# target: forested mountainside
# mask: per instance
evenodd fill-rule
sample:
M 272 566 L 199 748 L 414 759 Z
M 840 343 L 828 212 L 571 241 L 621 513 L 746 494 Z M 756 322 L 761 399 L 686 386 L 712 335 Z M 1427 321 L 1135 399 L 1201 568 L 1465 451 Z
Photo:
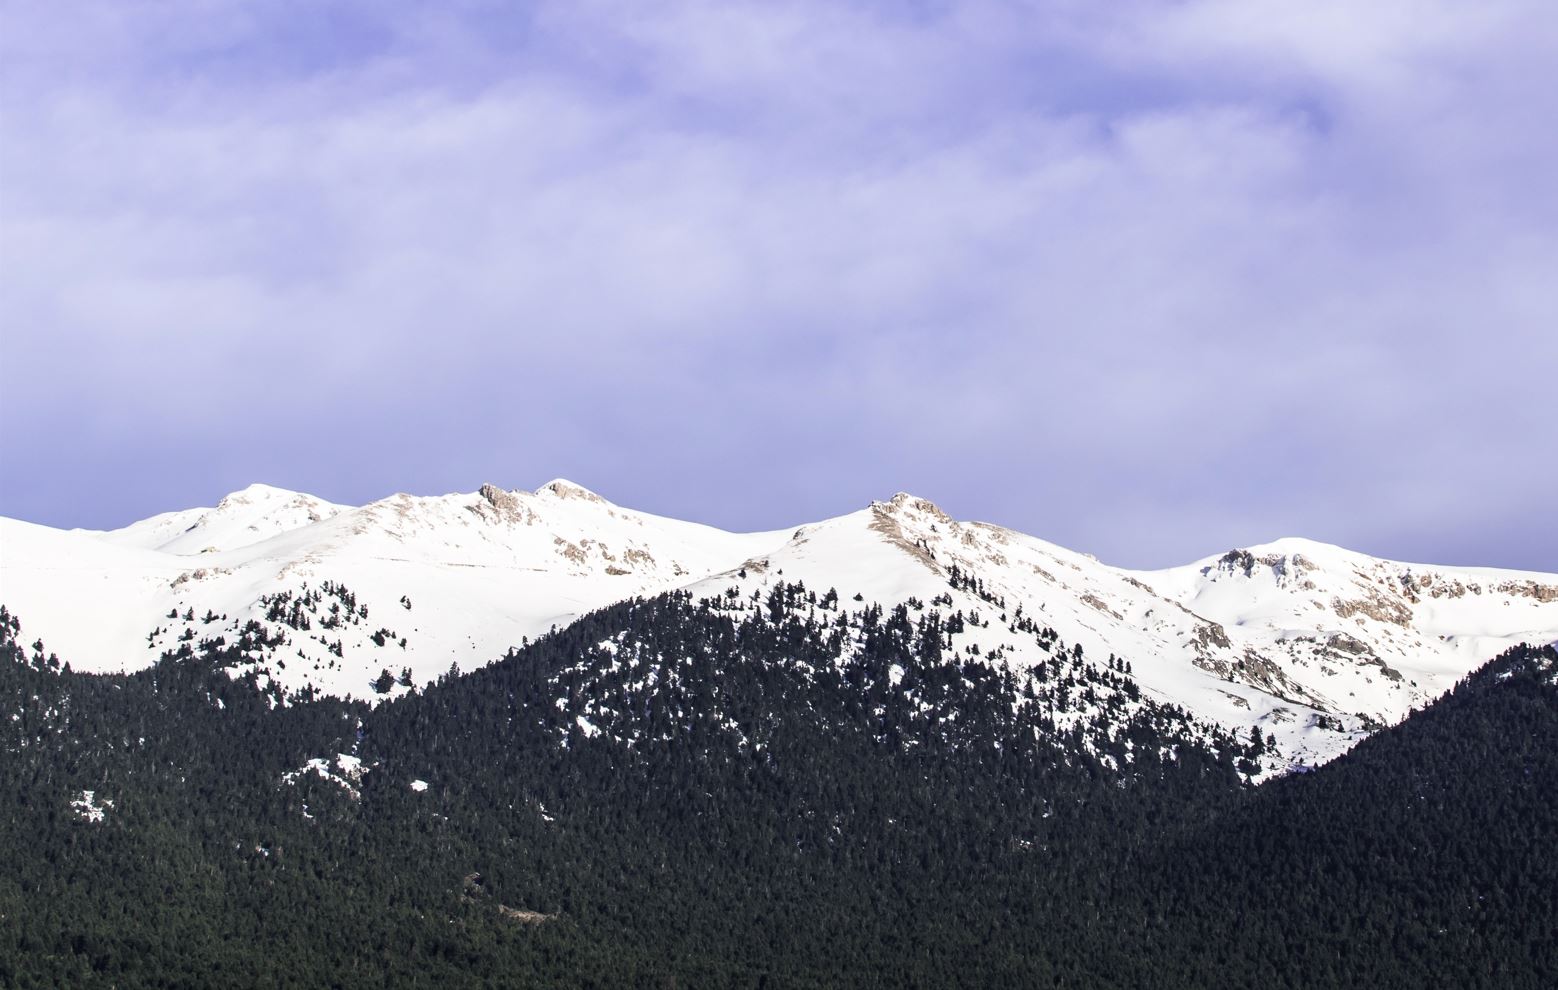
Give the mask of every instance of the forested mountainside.
M 0 878 L 0 984 L 17 987 L 266 985 L 879 986 L 1360 986 L 1547 986 L 1557 974 L 1553 793 L 1558 793 L 1558 692 L 1552 648 L 1510 650 L 1435 704 L 1330 765 L 1255 788 L 1246 782 L 1271 756 L 1265 739 L 1236 737 L 1141 695 L 1123 658 L 1096 667 L 1039 624 L 1027 630 L 1050 659 L 1024 675 L 948 650 L 934 603 L 891 609 L 812 597 L 801 585 L 779 585 L 765 604 L 677 593 L 603 609 L 487 665 L 376 707 L 331 698 L 280 704 L 276 685 L 229 675 L 237 644 L 186 644 L 143 672 L 113 675 L 78 674 L 25 634 L 24 618 L 0 612 L 0 838 L 10 863 Z

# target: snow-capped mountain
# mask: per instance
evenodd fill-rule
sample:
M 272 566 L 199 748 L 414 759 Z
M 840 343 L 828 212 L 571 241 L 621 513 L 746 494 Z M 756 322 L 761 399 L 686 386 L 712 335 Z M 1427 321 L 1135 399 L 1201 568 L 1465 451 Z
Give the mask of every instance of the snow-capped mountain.
M 788 579 L 852 590 L 844 574 L 865 590 L 865 598 L 891 602 L 912 596 L 953 598 L 947 609 L 975 610 L 988 625 L 959 638 L 1021 667 L 1040 659 L 1034 639 L 1010 628 L 1019 610 L 1101 663 L 1109 653 L 1131 663 L 1133 676 L 1148 692 L 1226 725 L 1253 724 L 1283 740 L 1285 752 L 1324 758 L 1342 751 L 1364 731 L 1398 721 L 1495 654 L 1518 642 L 1546 643 L 1558 635 L 1558 575 L 1471 568 L 1432 567 L 1386 561 L 1312 541 L 1287 539 L 1160 571 L 1130 571 L 998 526 L 954 521 L 929 501 L 902 494 L 863 511 L 803 528 L 761 563 Z M 952 569 L 976 581 L 978 591 L 948 589 Z
M 239 548 L 333 517 L 348 508 L 308 495 L 259 484 L 224 497 L 213 509 L 200 508 L 164 513 L 112 532 L 95 534 L 116 545 L 156 550 L 183 555 Z
M 910 601 L 969 619 L 952 638 L 953 649 L 1022 668 L 1050 655 L 1043 628 L 1096 664 L 1126 662 L 1145 693 L 1226 726 L 1273 735 L 1292 758 L 1328 759 L 1371 728 L 1395 722 L 1508 645 L 1558 640 L 1558 574 L 1402 564 L 1294 538 L 1234 551 L 1163 571 L 1130 571 L 998 526 L 955 521 L 929 501 L 902 494 L 847 515 L 782 531 L 739 534 L 624 509 L 562 479 L 529 493 L 484 486 L 476 493 L 426 497 L 398 495 L 356 508 L 262 485 L 232 494 L 213 508 L 167 513 L 112 532 L 63 531 L 0 518 L 0 602 L 21 618 L 27 639 L 39 638 L 78 670 L 142 668 L 181 643 L 246 641 L 252 668 L 287 690 L 364 696 L 385 669 L 412 685 L 490 661 L 521 642 L 612 602 L 684 587 L 698 595 L 744 601 L 780 580 L 884 606 Z
M 0 529 L 0 599 L 77 670 L 135 670 L 181 642 L 236 636 L 253 620 L 274 643 L 254 656 L 289 691 L 311 686 L 328 693 L 362 695 L 380 669 L 409 670 L 419 684 L 457 665 L 467 668 L 487 662 L 523 640 L 615 600 L 668 590 L 726 569 L 784 539 L 782 534 L 741 535 L 621 509 L 580 487 L 559 479 L 531 493 L 502 491 L 490 485 L 473 494 L 420 497 L 399 494 L 356 509 L 261 485 L 225 497 L 217 507 L 164 514 L 113 532 L 63 531 L 7 520 Z

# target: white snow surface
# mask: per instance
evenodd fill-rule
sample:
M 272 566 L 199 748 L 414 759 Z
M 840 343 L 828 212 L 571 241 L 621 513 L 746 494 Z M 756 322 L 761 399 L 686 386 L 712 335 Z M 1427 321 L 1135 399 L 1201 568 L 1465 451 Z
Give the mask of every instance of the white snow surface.
M 99 801 L 96 796 L 96 792 L 92 790 L 82 790 L 79 797 L 71 801 L 71 807 L 80 819 L 93 824 L 102 823 L 107 818 L 107 812 L 113 809 L 113 801 L 105 798 Z
M 948 586 L 950 567 L 975 576 L 1013 619 L 1017 608 L 1101 665 L 1111 653 L 1132 664 L 1132 675 L 1148 694 L 1227 726 L 1276 734 L 1284 754 L 1310 761 L 1329 759 L 1376 725 L 1392 724 L 1510 645 L 1558 640 L 1558 574 L 1400 563 L 1305 540 L 1285 539 L 1160 571 L 1131 571 L 995 525 L 958 522 L 924 499 L 905 494 L 834 519 L 780 531 L 740 534 L 625 509 L 560 479 L 529 493 L 484 486 L 476 493 L 423 497 L 400 494 L 360 507 L 340 506 L 303 494 L 258 485 L 230 495 L 213 508 L 167 513 L 112 532 L 62 531 L 0 517 L 0 600 L 21 620 L 26 641 L 38 638 L 77 670 L 116 671 L 144 667 L 180 642 L 226 636 L 230 643 L 249 619 L 287 641 L 252 654 L 250 665 L 285 688 L 364 697 L 382 669 L 423 684 L 457 665 L 468 670 L 593 609 L 630 597 L 686 588 L 700 596 L 788 581 L 889 607 L 913 597 L 949 613 L 980 614 L 956 643 L 1020 666 L 1043 658 L 1033 636 L 1013 631 L 997 604 Z M 264 596 L 318 594 L 326 584 L 349 591 L 356 613 L 339 594 L 319 597 L 306 630 L 269 617 Z
M 282 783 L 294 784 L 302 777 L 312 774 L 337 785 L 354 799 L 359 796 L 358 786 L 362 777 L 368 770 L 359 758 L 350 754 L 337 754 L 333 760 L 326 758 L 312 758 L 301 768 L 282 775 Z

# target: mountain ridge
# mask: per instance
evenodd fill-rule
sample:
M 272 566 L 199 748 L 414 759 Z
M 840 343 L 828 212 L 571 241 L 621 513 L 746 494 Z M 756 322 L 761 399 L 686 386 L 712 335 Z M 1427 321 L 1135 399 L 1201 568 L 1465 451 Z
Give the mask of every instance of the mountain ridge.
M 793 582 L 886 606 L 914 600 L 973 621 L 949 636 L 949 648 L 1021 668 L 1045 661 L 1045 646 L 1017 626 L 1024 615 L 1085 650 L 1092 663 L 1128 661 L 1146 693 L 1226 726 L 1272 734 L 1293 760 L 1328 760 L 1371 730 L 1398 721 L 1486 659 L 1517 643 L 1558 640 L 1558 574 L 1409 564 L 1295 537 L 1207 556 L 1184 566 L 1147 571 L 1125 569 L 993 523 L 957 521 L 929 500 L 904 492 L 844 515 L 767 532 L 737 533 L 627 509 L 561 477 L 531 492 L 485 484 L 475 492 L 428 496 L 398 493 L 356 508 L 261 484 L 229 494 L 214 507 L 166 513 L 112 531 L 58 530 L 0 518 L 0 601 L 79 670 L 134 670 L 183 645 L 248 637 L 248 669 L 286 690 L 363 696 L 383 671 L 401 674 L 389 697 L 457 667 L 483 665 L 524 641 L 612 602 L 674 590 L 755 601 L 774 583 Z

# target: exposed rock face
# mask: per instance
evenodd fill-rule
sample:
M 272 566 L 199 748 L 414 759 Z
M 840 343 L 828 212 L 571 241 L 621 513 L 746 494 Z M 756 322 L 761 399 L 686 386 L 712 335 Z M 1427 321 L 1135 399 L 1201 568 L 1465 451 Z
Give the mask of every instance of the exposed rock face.
M 479 872 L 472 872 L 461 879 L 461 895 L 464 900 L 475 903 L 487 902 L 491 904 L 491 893 L 487 888 L 485 878 Z M 524 909 L 518 909 L 496 902 L 495 907 L 500 916 L 509 920 L 524 924 L 539 924 L 555 920 L 558 915 L 545 913 Z
M 190 581 L 200 581 L 211 577 L 222 576 L 232 573 L 229 568 L 200 568 L 184 572 L 170 582 L 169 587 L 175 589 Z
M 1079 597 L 1084 603 L 1118 621 L 1122 621 L 1123 617 L 1120 613 L 1111 607 L 1102 599 L 1093 593 L 1085 593 Z
M 1387 664 L 1367 642 L 1344 632 L 1338 632 L 1327 637 L 1324 644 L 1316 647 L 1315 651 L 1318 656 L 1331 660 L 1377 667 L 1381 675 L 1390 681 L 1397 682 L 1402 680 L 1401 673 Z
M 899 517 L 906 510 L 925 514 L 949 527 L 956 527 L 955 523 L 931 502 L 900 493 L 887 503 L 874 502 L 871 507 L 873 515 L 869 528 L 885 537 L 888 542 L 901 549 L 933 572 L 939 574 L 943 569 L 924 540 L 910 540 Z
M 1354 656 L 1374 656 L 1373 651 L 1364 641 L 1345 633 L 1336 633 L 1329 637 L 1326 644 L 1336 651 Z
M 1411 610 L 1400 601 L 1394 600 L 1370 588 L 1362 598 L 1351 600 L 1344 600 L 1338 597 L 1332 599 L 1332 610 L 1342 618 L 1351 618 L 1360 614 L 1376 620 L 1400 626 L 1404 628 L 1410 625 L 1412 618 Z
M 1226 650 L 1232 646 L 1224 628 L 1220 623 L 1205 621 L 1197 628 L 1197 638 L 1196 642 L 1201 651 L 1205 652 L 1207 646 L 1212 645 Z
M 1231 573 L 1238 573 L 1247 578 L 1252 576 L 1253 569 L 1255 565 L 1255 558 L 1248 550 L 1236 549 L 1227 552 L 1218 562 L 1218 569 Z
M 1247 645 L 1240 654 L 1235 651 L 1224 627 L 1219 623 L 1202 620 L 1190 645 L 1194 652 L 1192 662 L 1198 667 L 1226 681 L 1254 686 L 1275 697 L 1310 706 L 1325 707 L 1325 699 L 1293 680 L 1278 663 Z
M 1534 581 L 1512 582 L 1503 582 L 1498 586 L 1498 590 L 1503 593 L 1532 598 L 1541 603 L 1547 603 L 1558 601 L 1558 585 L 1540 584 Z
M 534 513 L 524 504 L 516 493 L 503 490 L 491 484 L 483 484 L 479 490 L 478 495 L 480 500 L 469 507 L 470 511 L 489 523 L 519 525 L 528 525 L 534 522 Z
M 1277 697 L 1317 707 L 1324 707 L 1327 701 L 1324 697 L 1295 682 L 1282 667 L 1272 660 L 1258 653 L 1252 648 L 1246 647 L 1243 658 L 1235 663 L 1235 668 L 1239 675 L 1237 679 L 1244 683 L 1259 687 Z
M 497 910 L 502 917 L 524 924 L 540 924 L 554 920 L 557 916 L 553 914 L 548 914 L 529 910 L 512 908 L 506 905 L 497 904 Z
M 546 493 L 561 499 L 575 499 L 599 503 L 604 503 L 605 499 L 593 492 L 583 487 L 562 479 L 557 479 L 543 486 L 537 490 L 537 494 Z
M 886 504 L 895 510 L 907 509 L 920 514 L 928 516 L 935 522 L 948 526 L 955 524 L 955 520 L 943 511 L 934 503 L 926 499 L 916 497 L 907 493 L 899 492 Z
M 624 563 L 631 567 L 653 567 L 656 559 L 647 551 L 637 548 L 630 548 L 623 552 Z

